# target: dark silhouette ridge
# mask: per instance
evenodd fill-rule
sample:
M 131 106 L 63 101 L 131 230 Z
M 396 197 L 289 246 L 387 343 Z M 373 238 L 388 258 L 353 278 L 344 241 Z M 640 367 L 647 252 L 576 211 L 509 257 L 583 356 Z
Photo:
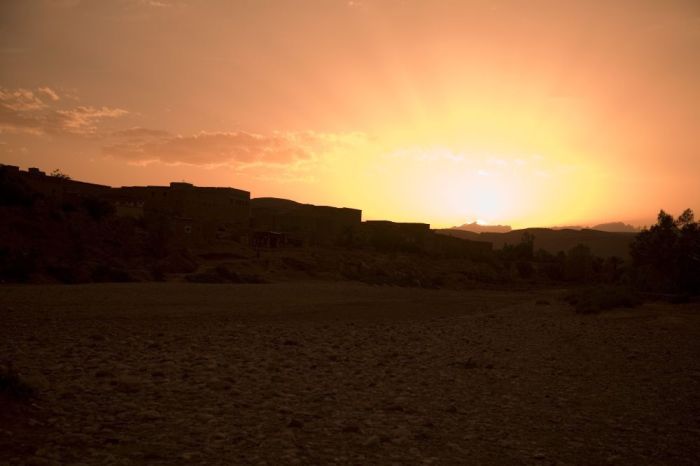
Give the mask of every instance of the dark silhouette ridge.
M 590 227 L 576 226 L 572 225 L 568 226 L 563 226 L 541 227 L 546 229 L 558 231 L 561 230 L 592 230 L 616 233 L 638 233 L 642 229 L 623 222 L 609 222 L 595 225 Z M 513 230 L 509 225 L 481 225 L 474 222 L 450 228 L 450 230 L 455 230 L 466 231 L 476 233 L 507 233 Z M 532 229 L 537 227 L 528 227 Z
M 541 227 L 542 228 L 546 228 L 557 231 L 560 230 L 574 230 L 578 231 L 586 228 L 578 225 L 567 225 L 565 226 L 561 226 Z
M 5 221 L 0 228 L 0 281 L 115 282 L 182 279 L 193 282 L 255 283 L 304 278 L 350 279 L 368 283 L 423 287 L 546 286 L 558 283 L 581 284 L 618 284 L 634 282 L 640 289 L 696 293 L 697 283 L 691 278 L 697 269 L 696 226 L 690 210 L 674 221 L 660 215 L 659 225 L 638 234 L 566 229 L 531 228 L 500 233 L 490 232 L 476 233 L 459 229 L 431 229 L 427 223 L 406 223 L 383 220 L 362 221 L 362 210 L 299 203 L 285 198 L 250 198 L 248 191 L 221 187 L 199 187 L 180 181 L 169 185 L 115 188 L 72 180 L 67 176 L 48 176 L 36 168 L 23 172 L 16 167 L 0 166 L 0 207 Z M 668 252 L 665 262 L 653 255 L 660 250 Z M 633 241 L 634 263 L 627 263 Z
M 23 172 L 18 167 L 2 165 L 0 169 L 6 186 L 18 186 L 33 200 L 43 203 L 49 202 L 58 207 L 70 209 L 72 205 L 99 202 L 108 206 L 118 218 L 131 220 L 162 238 L 162 242 L 185 247 L 210 247 L 214 244 L 227 241 L 244 246 L 264 247 L 335 246 L 372 246 L 385 250 L 406 250 L 438 253 L 479 254 L 490 250 L 491 246 L 484 241 L 454 243 L 431 232 L 430 225 L 384 221 L 361 222 L 362 210 L 303 204 L 291 200 L 272 198 L 259 198 L 250 200 L 250 193 L 235 188 L 211 187 L 199 187 L 183 182 L 174 182 L 167 186 L 136 186 L 115 188 L 72 180 L 66 176 L 49 176 L 35 167 Z
M 436 230 L 437 233 L 474 241 L 487 241 L 492 243 L 495 249 L 501 249 L 505 244 L 517 244 L 524 233 L 532 233 L 535 238 L 535 249 L 542 249 L 554 254 L 565 251 L 580 244 L 587 245 L 595 255 L 606 257 L 616 256 L 623 258 L 629 258 L 629 247 L 634 237 L 634 233 L 620 233 L 608 232 L 586 229 L 579 230 L 569 229 L 556 230 L 547 228 L 528 228 L 520 230 L 515 230 L 505 233 L 476 233 L 452 229 L 442 229 Z
M 610 222 L 596 225 L 591 227 L 590 229 L 599 231 L 614 232 L 634 233 L 638 233 L 641 229 L 630 224 L 626 224 L 623 222 Z
M 476 222 L 473 222 L 468 224 L 464 224 L 460 226 L 450 228 L 454 230 L 467 231 L 477 233 L 506 233 L 511 231 L 513 229 L 508 225 L 481 225 Z
M 0 166 L 0 179 L 6 222 L 0 230 L 0 237 L 7 246 L 1 250 L 2 280 L 27 281 L 54 279 L 62 282 L 160 280 L 175 274 L 189 273 L 219 257 L 256 259 L 236 264 L 246 270 L 228 271 L 212 263 L 212 272 L 192 279 L 232 281 L 244 276 L 246 282 L 263 282 L 255 274 L 277 273 L 268 269 L 261 270 L 261 250 L 330 247 L 390 254 L 400 252 L 450 257 L 481 258 L 491 253 L 491 244 L 483 241 L 463 241 L 434 234 L 429 225 L 383 221 L 362 222 L 360 210 L 303 204 L 283 199 L 263 198 L 251 200 L 248 192 L 232 188 L 197 187 L 183 182 L 175 182 L 167 186 L 152 186 L 115 188 L 46 175 L 37 169 L 22 171 L 17 167 Z M 361 265 L 359 273 L 356 266 L 333 263 L 325 273 L 362 280 L 368 269 L 367 261 L 351 259 Z M 288 258 L 279 267 L 314 274 L 318 268 L 328 267 L 314 258 L 311 264 L 301 265 L 303 261 Z M 391 272 L 386 280 L 399 283 L 433 283 L 433 279 L 405 279 L 402 272 Z M 27 229 L 37 232 L 33 237 L 21 232 Z

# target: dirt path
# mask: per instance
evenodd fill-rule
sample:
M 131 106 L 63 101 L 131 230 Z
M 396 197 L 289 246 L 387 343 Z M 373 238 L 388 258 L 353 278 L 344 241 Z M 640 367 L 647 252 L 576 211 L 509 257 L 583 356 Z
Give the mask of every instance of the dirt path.
M 11 360 L 39 390 L 40 395 L 28 412 L 0 427 L 0 464 L 607 464 L 696 464 L 700 458 L 700 308 L 691 306 L 647 305 L 640 309 L 581 317 L 549 296 L 522 293 L 437 291 L 374 287 L 345 283 L 327 284 L 303 283 L 268 285 L 216 285 L 150 284 L 0 287 L 0 358 Z

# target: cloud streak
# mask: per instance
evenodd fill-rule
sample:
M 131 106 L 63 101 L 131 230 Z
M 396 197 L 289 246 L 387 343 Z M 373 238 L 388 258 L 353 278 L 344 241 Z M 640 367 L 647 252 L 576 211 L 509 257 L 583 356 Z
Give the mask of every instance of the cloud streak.
M 61 106 L 62 100 L 59 94 L 49 87 L 42 87 L 34 90 L 21 88 L 15 89 L 0 88 L 0 132 L 21 132 L 41 135 L 45 134 L 56 135 L 64 134 L 88 136 L 97 134 L 99 130 L 99 123 L 105 120 L 117 118 L 126 115 L 127 111 L 119 108 L 86 106 L 80 106 L 69 108 Z
M 274 132 L 270 134 L 261 134 L 243 131 L 221 132 L 202 132 L 191 135 L 174 135 L 164 131 L 136 127 L 114 133 L 115 141 L 103 147 L 103 154 L 141 164 L 156 162 L 168 164 L 185 164 L 203 166 L 230 165 L 285 165 L 312 160 L 321 154 L 358 144 L 365 140 L 364 135 L 359 133 L 324 133 L 311 131 L 297 132 Z

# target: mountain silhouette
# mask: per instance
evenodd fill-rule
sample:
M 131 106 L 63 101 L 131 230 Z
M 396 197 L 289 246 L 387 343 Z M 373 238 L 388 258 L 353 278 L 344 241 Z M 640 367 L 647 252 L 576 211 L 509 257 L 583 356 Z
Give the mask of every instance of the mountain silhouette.
M 641 229 L 630 224 L 626 224 L 622 222 L 607 222 L 609 223 L 604 223 L 593 226 L 591 229 L 600 231 L 611 232 L 637 233 Z
M 451 228 L 455 230 L 467 231 L 475 233 L 506 233 L 511 231 L 513 229 L 508 225 L 481 225 L 476 222 L 474 222 L 456 226 Z

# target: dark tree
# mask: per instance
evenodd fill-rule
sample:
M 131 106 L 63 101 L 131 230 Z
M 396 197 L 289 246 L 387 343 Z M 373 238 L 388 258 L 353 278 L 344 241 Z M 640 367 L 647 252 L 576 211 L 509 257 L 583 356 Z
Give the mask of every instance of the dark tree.
M 650 228 L 644 230 L 637 235 L 631 246 L 631 252 L 635 282 L 641 288 L 648 291 L 671 293 L 688 293 L 695 294 L 700 293 L 700 228 L 691 209 L 686 209 L 676 220 L 662 209 L 659 213 L 657 223 Z
M 515 245 L 505 244 L 502 249 L 501 252 L 503 259 L 507 261 L 531 261 L 534 256 L 534 242 L 535 238 L 533 234 L 527 231 L 522 234 L 521 242 Z
M 567 280 L 577 282 L 586 282 L 592 280 L 594 273 L 595 256 L 591 252 L 591 248 L 582 244 L 570 248 L 566 255 L 566 261 L 564 264 L 564 276 Z
M 72 178 L 66 174 L 62 172 L 58 169 L 54 169 L 50 174 L 52 177 L 61 179 L 65 180 L 69 180 Z

